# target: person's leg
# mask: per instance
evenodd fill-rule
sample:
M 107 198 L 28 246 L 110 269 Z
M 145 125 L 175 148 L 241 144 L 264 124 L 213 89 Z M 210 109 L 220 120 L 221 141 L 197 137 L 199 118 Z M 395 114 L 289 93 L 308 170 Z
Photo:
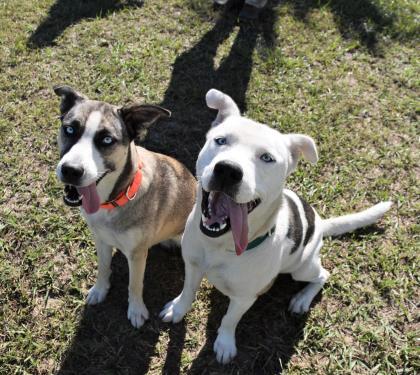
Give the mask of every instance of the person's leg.
M 245 0 L 245 3 L 239 15 L 240 18 L 243 19 L 249 20 L 253 20 L 257 19 L 259 14 L 264 6 L 266 5 L 267 1 L 268 0 Z

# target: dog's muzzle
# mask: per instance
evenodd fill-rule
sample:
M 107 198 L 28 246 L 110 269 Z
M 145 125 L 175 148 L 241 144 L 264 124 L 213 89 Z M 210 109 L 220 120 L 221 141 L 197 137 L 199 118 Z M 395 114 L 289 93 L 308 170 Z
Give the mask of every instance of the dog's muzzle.
M 219 161 L 214 167 L 212 177 L 209 184 L 209 190 L 223 192 L 233 198 L 236 194 L 242 181 L 243 177 L 243 171 L 240 165 L 234 162 L 227 160 Z
M 77 207 L 82 205 L 82 197 L 77 190 L 76 186 L 68 184 L 67 183 L 64 187 L 64 189 L 63 200 L 65 204 L 71 207 Z M 109 173 L 109 171 L 105 171 L 100 178 L 96 180 L 96 185 L 98 185 L 103 178 Z
M 212 191 L 213 192 L 208 192 L 202 189 L 202 195 L 201 210 L 202 214 L 200 222 L 200 229 L 206 236 L 211 237 L 218 237 L 230 231 L 231 229 L 231 219 L 228 212 L 224 215 L 222 217 L 218 216 L 216 211 L 221 211 L 213 203 L 220 200 L 224 193 Z M 250 214 L 261 203 L 261 199 L 257 198 L 244 204 L 247 208 L 247 214 Z M 213 221 L 210 225 L 209 221 Z M 217 219 L 214 219 L 216 215 Z
M 61 167 L 61 177 L 63 182 L 67 184 L 74 185 L 79 185 L 81 179 L 84 174 L 85 170 L 82 166 L 67 164 L 69 163 L 64 163 Z

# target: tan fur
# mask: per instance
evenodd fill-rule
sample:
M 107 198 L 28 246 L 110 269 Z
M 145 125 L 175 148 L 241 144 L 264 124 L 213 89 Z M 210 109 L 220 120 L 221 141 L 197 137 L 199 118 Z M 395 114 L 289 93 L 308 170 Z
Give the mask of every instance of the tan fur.
M 140 159 L 142 163 L 142 183 L 134 200 L 125 206 L 116 208 L 109 213 L 100 210 L 96 215 L 85 215 L 86 219 L 94 234 L 95 238 L 100 238 L 109 245 L 120 249 L 126 256 L 128 261 L 130 278 L 129 285 L 129 302 L 128 317 L 135 328 L 139 328 L 149 316 L 142 299 L 143 289 L 143 279 L 148 249 L 155 244 L 177 237 L 183 232 L 187 218 L 195 202 L 196 188 L 196 180 L 186 168 L 176 160 L 164 155 L 152 152 L 140 147 L 133 147 L 136 157 L 133 157 L 133 175 Z M 103 290 L 108 290 L 110 282 L 98 286 Z M 103 252 L 101 248 L 97 248 L 99 263 Z M 97 283 L 92 289 L 90 293 L 96 293 Z M 99 266 L 98 282 L 101 280 Z
M 157 194 L 151 194 L 152 198 L 151 201 L 144 202 L 144 209 L 153 220 L 148 223 L 148 242 L 152 245 L 156 243 L 164 241 L 182 233 L 188 216 L 191 211 L 195 201 L 196 181 L 185 167 L 175 159 L 164 155 L 151 152 L 141 147 L 137 147 L 138 152 L 141 160 L 144 160 L 145 166 L 143 169 L 143 186 L 148 186 L 148 189 L 157 191 Z M 161 174 L 162 166 L 168 166 L 172 172 L 169 179 Z M 165 205 L 159 204 L 165 200 Z M 150 167 L 147 166 L 149 161 Z

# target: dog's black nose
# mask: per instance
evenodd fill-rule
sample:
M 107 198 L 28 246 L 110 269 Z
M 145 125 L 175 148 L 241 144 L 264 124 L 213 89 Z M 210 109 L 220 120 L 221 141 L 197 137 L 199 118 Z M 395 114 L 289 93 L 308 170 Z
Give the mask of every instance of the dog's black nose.
M 221 161 L 216 164 L 214 168 L 213 175 L 217 182 L 223 186 L 230 187 L 238 184 L 242 180 L 243 176 L 243 171 L 240 165 L 236 163 L 227 160 L 225 161 Z
M 61 168 L 61 173 L 65 180 L 71 183 L 72 182 L 76 182 L 81 178 L 84 173 L 84 171 L 83 167 L 71 165 L 64 163 Z

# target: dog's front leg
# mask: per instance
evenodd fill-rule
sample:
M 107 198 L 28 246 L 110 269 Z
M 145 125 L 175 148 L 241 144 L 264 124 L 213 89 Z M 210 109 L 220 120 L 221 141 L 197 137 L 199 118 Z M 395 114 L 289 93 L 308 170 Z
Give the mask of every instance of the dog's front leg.
M 231 297 L 227 313 L 226 313 L 218 330 L 218 335 L 213 347 L 216 354 L 217 361 L 224 364 L 229 362 L 236 356 L 237 352 L 235 337 L 236 326 L 243 315 L 252 305 L 255 301 L 257 297 Z
M 92 305 L 102 302 L 105 298 L 108 292 L 110 286 L 110 282 L 109 280 L 111 273 L 112 247 L 103 242 L 96 238 L 95 241 L 95 245 L 97 253 L 98 261 L 98 273 L 97 280 L 95 284 L 89 291 L 87 298 L 87 304 Z
M 187 260 L 185 260 L 185 277 L 183 290 L 180 295 L 173 300 L 166 304 L 160 315 L 163 321 L 177 323 L 182 320 L 184 316 L 191 308 L 191 306 L 195 298 L 196 292 L 199 287 L 204 274 L 203 272 L 198 266 L 194 265 Z
M 129 304 L 127 316 L 131 323 L 136 328 L 140 328 L 149 317 L 148 311 L 143 301 L 143 283 L 146 261 L 148 253 L 148 249 L 140 248 L 135 250 L 128 256 L 129 274 Z

